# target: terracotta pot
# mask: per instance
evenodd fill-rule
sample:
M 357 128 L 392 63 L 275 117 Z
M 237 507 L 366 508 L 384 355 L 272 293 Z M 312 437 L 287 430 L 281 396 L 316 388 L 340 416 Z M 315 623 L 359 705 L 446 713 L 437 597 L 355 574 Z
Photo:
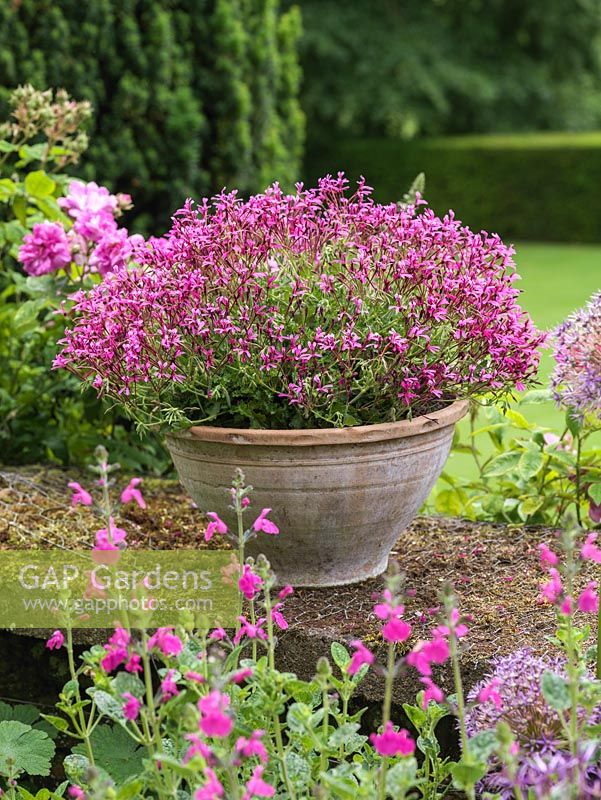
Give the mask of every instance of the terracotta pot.
M 273 508 L 270 518 L 280 527 L 280 536 L 261 534 L 246 546 L 249 554 L 266 553 L 280 582 L 300 586 L 334 586 L 357 582 L 379 575 L 386 569 L 389 554 L 404 529 L 418 512 L 440 474 L 449 453 L 455 423 L 467 413 L 468 401 L 457 401 L 438 412 L 409 421 L 339 429 L 279 430 L 232 429 L 203 426 L 167 436 L 167 444 L 183 486 L 203 511 L 217 511 L 231 528 L 234 524 L 233 513 L 225 511 L 229 502 L 226 491 L 238 466 L 254 488 L 251 511 L 245 515 L 249 525 L 263 507 Z

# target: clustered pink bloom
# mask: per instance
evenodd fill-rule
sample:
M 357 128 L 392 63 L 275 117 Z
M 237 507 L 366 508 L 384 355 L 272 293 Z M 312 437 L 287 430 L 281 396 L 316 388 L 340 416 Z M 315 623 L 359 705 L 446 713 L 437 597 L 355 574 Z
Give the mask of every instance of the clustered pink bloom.
M 32 231 L 24 236 L 23 243 L 19 250 L 18 257 L 25 271 L 31 276 L 39 276 L 63 269 L 72 262 L 71 247 L 67 234 L 61 224 L 56 222 L 42 222 L 34 225 Z
M 217 690 L 213 690 L 207 695 L 201 698 L 198 702 L 198 708 L 201 713 L 200 728 L 206 736 L 222 738 L 228 736 L 231 732 L 234 726 L 234 722 L 232 718 L 228 713 L 228 709 L 230 704 L 230 699 L 228 695 L 222 693 Z
M 125 530 L 116 526 L 112 517 L 109 520 L 109 529 L 105 528 L 97 530 L 94 550 L 101 550 L 108 551 L 121 549 L 120 546 L 125 546 L 126 539 L 127 535 Z
M 561 613 L 566 616 L 574 613 L 575 607 L 582 613 L 598 613 L 599 598 L 596 581 L 590 581 L 580 594 L 575 603 L 573 598 L 566 594 L 559 570 L 554 566 L 548 566 L 557 564 L 559 560 L 556 556 L 553 560 L 547 557 L 543 558 L 542 554 L 551 552 L 544 543 L 540 546 L 541 554 L 541 563 L 548 573 L 548 578 L 540 587 L 539 602 L 546 602 L 556 605 Z M 580 558 L 585 561 L 589 560 L 595 563 L 601 563 L 601 550 L 596 543 L 598 532 L 590 532 L 580 550 Z
M 227 526 L 220 518 L 216 512 L 207 512 L 206 515 L 211 520 L 208 524 L 205 531 L 204 538 L 207 542 L 211 540 L 215 533 L 226 534 L 228 530 Z
M 140 700 L 127 691 L 122 696 L 126 701 L 123 706 L 123 712 L 126 719 L 130 721 L 134 721 L 138 718 L 141 706 Z
M 407 640 L 411 634 L 412 628 L 410 624 L 401 619 L 405 609 L 403 605 L 393 603 L 390 591 L 387 588 L 382 595 L 382 602 L 377 603 L 374 607 L 374 613 L 380 620 L 387 620 L 382 628 L 382 635 L 385 640 L 389 642 L 402 642 Z
M 224 789 L 213 770 L 209 767 L 205 767 L 204 774 L 207 782 L 199 789 L 194 792 L 194 800 L 218 800 L 224 796 Z
M 180 654 L 183 648 L 183 644 L 181 640 L 177 635 L 173 633 L 173 626 L 159 628 L 148 640 L 148 649 L 158 648 L 164 656 L 176 656 Z
M 165 701 L 180 694 L 177 686 L 175 680 L 175 670 L 171 669 L 170 668 L 164 677 L 161 683 L 162 700 Z
M 569 409 L 581 420 L 590 415 L 599 420 L 601 405 L 601 291 L 592 296 L 586 306 L 568 317 L 554 332 L 553 353 L 556 365 L 551 378 L 551 383 L 556 401 Z
M 373 653 L 359 640 L 353 640 L 350 645 L 354 648 L 350 663 L 347 668 L 348 673 L 351 675 L 356 675 L 363 665 L 370 665 L 374 663 L 375 657 Z
M 257 797 L 269 798 L 275 796 L 275 788 L 269 784 L 266 783 L 262 778 L 264 767 L 260 765 L 253 770 L 252 776 L 245 785 L 246 790 L 243 796 L 242 800 L 252 800 Z
M 376 204 L 363 180 L 351 196 L 343 174 L 321 179 L 317 188 L 285 194 L 277 184 L 245 201 L 225 192 L 194 207 L 190 200 L 176 215 L 168 238 L 151 242 L 136 253 L 137 268 L 115 271 L 89 293 L 78 295 L 72 324 L 55 365 L 70 369 L 104 393 L 144 411 L 189 407 L 192 395 L 196 404 L 186 421 L 213 416 L 219 424 L 245 424 L 236 408 L 250 405 L 261 413 L 272 408 L 267 424 L 276 427 L 364 424 L 425 412 L 462 396 L 488 392 L 499 395 L 536 373 L 542 336 L 519 306 L 512 251 L 495 235 L 471 232 L 450 213 L 441 220 L 429 209 Z M 223 397 L 238 399 L 214 410 Z
M 46 647 L 51 650 L 57 650 L 64 646 L 65 642 L 65 638 L 60 630 L 55 630 L 46 643 Z
M 380 755 L 385 757 L 402 756 L 408 756 L 413 754 L 415 750 L 415 743 L 406 729 L 401 729 L 397 732 L 393 727 L 392 722 L 388 721 L 385 726 L 382 734 L 371 734 L 370 739 L 375 749 Z
M 76 481 L 68 482 L 68 487 L 73 490 L 72 501 L 72 506 L 74 507 L 81 503 L 82 505 L 89 506 L 93 504 L 93 499 L 90 493 L 86 490 Z
M 105 647 L 105 654 L 100 662 L 102 669 L 108 673 L 112 672 L 122 664 L 128 660 L 131 637 L 128 631 L 123 628 L 116 628 Z
M 268 754 L 264 744 L 261 740 L 264 734 L 263 730 L 256 730 L 251 733 L 250 738 L 243 737 L 239 737 L 236 743 L 236 750 L 242 757 L 249 758 L 255 756 L 263 763 L 267 763 L 268 758 Z
M 243 573 L 239 580 L 238 585 L 239 589 L 248 600 L 252 600 L 263 585 L 265 583 L 260 576 L 256 575 L 248 564 L 245 564 L 243 568 Z
M 271 512 L 271 508 L 264 508 L 253 524 L 253 529 L 257 532 L 263 532 L 267 534 L 274 535 L 279 534 L 279 528 L 272 521 L 267 519 L 267 515 Z
M 122 491 L 120 499 L 122 503 L 126 504 L 130 502 L 136 502 L 140 508 L 145 509 L 146 507 L 146 503 L 138 486 L 142 483 L 142 479 L 137 477 L 133 477 L 126 488 Z

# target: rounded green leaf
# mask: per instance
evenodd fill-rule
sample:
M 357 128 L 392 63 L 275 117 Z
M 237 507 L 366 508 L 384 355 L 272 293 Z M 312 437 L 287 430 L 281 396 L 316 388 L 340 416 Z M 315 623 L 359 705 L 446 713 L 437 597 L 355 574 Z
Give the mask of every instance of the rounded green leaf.
M 0 774 L 6 776 L 14 774 L 15 770 L 31 775 L 47 776 L 50 772 L 51 762 L 55 752 L 55 745 L 45 732 L 35 729 L 30 726 L 14 720 L 0 722 Z
M 25 189 L 28 194 L 34 197 L 41 198 L 51 196 L 57 184 L 42 170 L 37 170 L 29 173 L 26 177 L 24 183 Z

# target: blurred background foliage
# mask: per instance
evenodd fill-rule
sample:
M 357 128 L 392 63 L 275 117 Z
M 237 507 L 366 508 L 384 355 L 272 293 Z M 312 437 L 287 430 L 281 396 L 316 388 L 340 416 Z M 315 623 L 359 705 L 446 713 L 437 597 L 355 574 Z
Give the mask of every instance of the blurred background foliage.
M 76 100 L 90 100 L 95 113 L 89 131 L 91 145 L 77 174 L 85 179 L 97 179 L 115 191 L 127 191 L 135 197 L 134 229 L 162 233 L 168 225 L 171 214 L 187 196 L 201 197 L 229 185 L 247 193 L 257 191 L 275 179 L 290 187 L 300 172 L 304 135 L 304 116 L 298 102 L 301 76 L 296 46 L 301 30 L 299 9 L 294 6 L 282 13 L 278 0 L 17 0 L 0 2 L 0 102 L 6 104 L 10 89 L 27 81 L 37 88 L 64 87 Z

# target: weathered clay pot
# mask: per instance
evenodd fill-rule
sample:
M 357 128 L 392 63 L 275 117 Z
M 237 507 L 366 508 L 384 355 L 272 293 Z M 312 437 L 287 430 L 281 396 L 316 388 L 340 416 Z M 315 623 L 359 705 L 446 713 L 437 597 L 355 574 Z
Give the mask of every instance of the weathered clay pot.
M 303 586 L 333 586 L 356 582 L 379 575 L 386 569 L 389 554 L 402 531 L 412 521 L 442 471 L 449 452 L 455 423 L 467 412 L 468 401 L 458 401 L 440 411 L 408 421 L 338 429 L 282 430 L 233 429 L 203 426 L 167 436 L 167 443 L 183 486 L 203 511 L 217 511 L 231 528 L 234 524 L 233 513 L 225 511 L 229 502 L 226 491 L 238 466 L 254 489 L 249 523 L 263 507 L 273 508 L 270 518 L 280 527 L 280 536 L 261 534 L 248 545 L 249 555 L 266 554 L 281 583 Z

